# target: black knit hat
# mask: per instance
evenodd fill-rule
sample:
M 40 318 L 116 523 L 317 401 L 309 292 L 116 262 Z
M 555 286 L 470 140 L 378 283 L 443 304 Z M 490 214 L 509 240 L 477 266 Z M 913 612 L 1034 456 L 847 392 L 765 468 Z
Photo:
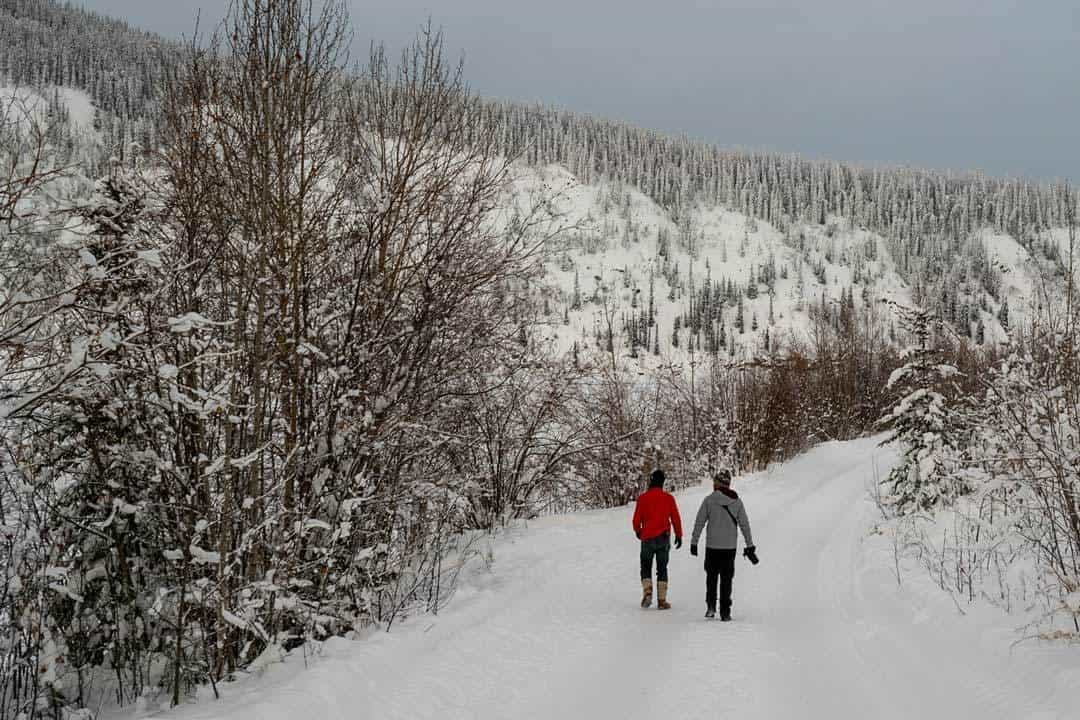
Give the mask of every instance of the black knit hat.
M 714 476 L 714 483 L 726 485 L 730 485 L 732 478 L 730 470 L 726 469 L 720 469 Z
M 649 485 L 651 487 L 662 487 L 665 481 L 666 477 L 663 471 L 659 469 L 655 469 L 651 475 Z

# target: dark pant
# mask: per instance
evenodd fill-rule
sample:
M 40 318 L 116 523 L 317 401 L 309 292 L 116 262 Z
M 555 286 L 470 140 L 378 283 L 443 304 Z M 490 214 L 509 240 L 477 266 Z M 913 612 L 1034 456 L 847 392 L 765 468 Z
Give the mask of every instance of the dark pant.
M 653 560 L 654 556 L 656 560 L 658 582 L 668 582 L 668 565 L 670 549 L 670 535 L 666 533 L 656 537 L 641 541 L 640 562 L 642 579 L 651 579 Z
M 715 610 L 717 601 L 717 583 L 719 579 L 720 591 L 720 615 L 730 615 L 732 586 L 736 553 L 736 549 L 724 549 L 706 548 L 704 565 L 706 573 L 706 602 L 709 609 Z

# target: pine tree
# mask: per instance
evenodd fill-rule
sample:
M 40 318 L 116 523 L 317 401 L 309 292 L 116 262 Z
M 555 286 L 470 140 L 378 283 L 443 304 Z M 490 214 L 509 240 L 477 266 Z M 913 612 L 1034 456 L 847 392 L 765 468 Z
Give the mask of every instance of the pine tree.
M 655 313 L 654 290 L 654 276 L 652 272 L 650 272 L 649 285 L 648 317 L 648 324 L 651 328 L 655 323 Z
M 758 294 L 758 282 L 754 267 L 751 266 L 749 278 L 746 293 L 746 297 L 750 299 L 755 299 Z
M 1008 299 L 1004 298 L 997 315 L 997 318 L 1003 329 L 1007 332 L 1009 331 L 1009 316 Z
M 918 510 L 927 510 L 947 502 L 967 489 L 954 473 L 954 459 L 956 451 L 965 444 L 963 423 L 942 391 L 959 373 L 956 368 L 941 361 L 940 354 L 931 347 L 932 314 L 924 310 L 896 307 L 916 343 L 904 351 L 905 364 L 893 372 L 887 382 L 887 388 L 899 391 L 901 399 L 879 423 L 890 428 L 891 434 L 886 443 L 899 440 L 903 449 L 901 459 L 884 482 L 890 486 L 889 502 L 902 514 Z

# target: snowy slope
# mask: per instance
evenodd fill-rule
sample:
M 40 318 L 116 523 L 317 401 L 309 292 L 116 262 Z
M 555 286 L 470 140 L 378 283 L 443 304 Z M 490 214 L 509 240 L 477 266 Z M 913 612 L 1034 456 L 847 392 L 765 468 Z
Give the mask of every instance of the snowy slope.
M 543 194 L 553 196 L 558 219 L 550 225 L 570 228 L 548 245 L 541 294 L 547 298 L 544 337 L 565 354 L 577 343 L 583 352 L 602 351 L 607 315 L 613 320 L 616 347 L 625 366 L 643 369 L 686 359 L 690 334 L 684 329 L 677 349 L 671 341 L 676 315 L 685 320 L 692 290 L 700 290 L 706 281 L 731 281 L 742 295 L 751 277 L 772 266 L 779 272 L 771 293 L 764 281 L 757 283 L 758 298 L 745 300 L 745 327 L 741 333 L 733 328 L 737 307 L 729 302 L 723 314 L 734 348 L 723 356 L 740 361 L 761 354 L 767 342 L 773 351 L 803 344 L 810 338 L 810 306 L 838 302 L 843 291 L 852 290 L 859 305 L 891 312 L 877 301 L 885 299 L 911 305 L 913 293 L 890 254 L 885 239 L 840 217 L 829 217 L 827 225 L 797 223 L 783 232 L 770 224 L 718 206 L 693 206 L 677 217 L 632 186 L 608 180 L 586 185 L 561 165 L 518 167 L 510 195 L 513 203 L 522 208 Z M 1010 236 L 984 231 L 977 237 L 1001 272 L 1014 320 L 1018 320 L 1034 303 L 1044 270 L 1027 249 Z M 0 102 L 15 97 L 42 120 L 51 101 L 66 109 L 69 129 L 79 145 L 98 147 L 102 138 L 94 129 L 95 107 L 86 92 L 66 87 L 31 89 L 0 86 Z M 622 327 L 627 318 L 647 307 L 650 279 L 652 283 L 656 325 L 650 329 L 650 339 L 637 358 L 630 358 Z M 981 314 L 991 340 L 1005 340 L 1005 332 L 996 324 L 996 306 Z M 1047 233 L 1047 241 L 1065 250 L 1067 232 Z M 659 255 L 661 232 L 667 236 L 667 260 Z M 673 289 L 664 269 L 677 271 L 678 283 Z M 580 308 L 573 308 L 575 277 L 579 286 Z
M 86 92 L 73 88 L 56 86 L 41 90 L 0 84 L 0 105 L 5 106 L 13 101 L 18 104 L 19 113 L 12 113 L 11 119 L 22 112 L 30 113 L 40 122 L 45 122 L 50 100 L 44 96 L 49 94 L 68 114 L 68 122 L 71 129 L 76 132 L 89 134 L 93 133 L 93 125 L 95 110 L 91 99 Z
M 10 146 L 18 145 L 23 146 L 21 159 L 28 162 L 30 150 L 43 132 L 48 146 L 45 161 L 40 169 L 59 167 L 68 168 L 67 177 L 79 177 L 79 182 L 60 184 L 73 186 L 64 189 L 62 194 L 72 198 L 86 197 L 92 184 L 85 176 L 90 170 L 91 164 L 104 152 L 104 142 L 101 134 L 95 127 L 95 108 L 89 95 L 77 89 L 57 86 L 42 88 L 13 87 L 0 81 L 0 133 Z M 13 147 L 0 148 L 0 157 L 4 154 Z M 53 195 L 57 192 L 54 184 Z
M 616 346 L 625 365 L 643 368 L 686 359 L 689 334 L 684 328 L 678 349 L 672 343 L 675 316 L 687 314 L 692 289 L 699 290 L 707 280 L 732 282 L 743 295 L 752 277 L 771 267 L 776 270 L 770 323 L 770 293 L 764 281 L 758 282 L 756 299 L 745 299 L 744 332 L 733 329 L 737 307 L 729 302 L 724 311 L 725 324 L 736 349 L 722 356 L 741 361 L 762 353 L 768 332 L 771 348 L 790 348 L 810 339 L 810 306 L 839 302 L 842 292 L 852 291 L 860 307 L 873 306 L 886 313 L 892 312 L 877 301 L 885 299 L 911 305 L 909 284 L 901 277 L 882 237 L 833 217 L 826 226 L 797 224 L 785 233 L 767 223 L 721 207 L 696 205 L 678 219 L 631 186 L 609 183 L 583 184 L 563 167 L 554 165 L 541 168 L 520 168 L 513 192 L 522 206 L 545 190 L 554 195 L 560 223 L 570 229 L 548 247 L 545 274 L 548 330 L 544 335 L 565 353 L 577 342 L 582 350 L 603 351 L 607 312 L 614 317 Z M 648 307 L 650 278 L 653 284 L 656 327 L 651 330 L 649 345 L 634 359 L 618 339 L 624 319 Z M 666 268 L 678 270 L 678 285 L 673 292 L 660 250 L 660 233 L 668 235 Z M 574 309 L 575 281 L 581 301 L 581 309 Z M 652 356 L 658 334 L 660 357 Z
M 933 585 L 909 579 L 899 588 L 891 569 L 891 544 L 869 532 L 876 513 L 865 488 L 894 458 L 869 439 L 824 445 L 785 466 L 736 482 L 747 504 L 763 562 L 757 568 L 738 560 L 733 624 L 704 621 L 701 561 L 674 550 L 671 565 L 671 612 L 638 609 L 637 545 L 629 530 L 630 508 L 545 518 L 496 541 L 491 569 L 478 568 L 441 616 L 412 619 L 392 632 L 357 641 L 335 640 L 307 664 L 298 655 L 223 689 L 224 698 L 166 712 L 165 718 L 241 720 L 303 718 L 360 720 L 614 718 L 859 718 L 1072 718 L 1080 698 L 1080 671 L 1069 648 L 1022 644 L 1010 649 L 1014 619 L 991 609 L 968 609 L 965 616 Z M 683 515 L 689 524 L 706 489 L 696 488 L 678 495 Z

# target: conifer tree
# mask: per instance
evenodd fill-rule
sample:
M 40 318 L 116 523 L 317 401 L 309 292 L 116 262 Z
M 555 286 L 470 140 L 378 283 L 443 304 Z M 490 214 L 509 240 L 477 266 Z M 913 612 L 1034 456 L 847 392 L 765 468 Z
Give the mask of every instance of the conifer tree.
M 905 308 L 897 305 L 898 310 L 913 339 L 913 344 L 904 351 L 905 364 L 891 374 L 886 387 L 898 391 L 900 399 L 879 423 L 890 428 L 891 434 L 885 443 L 899 440 L 903 449 L 901 459 L 885 481 L 889 488 L 889 502 L 902 514 L 918 510 L 926 510 L 948 502 L 964 491 L 964 486 L 954 473 L 956 452 L 964 443 L 964 428 L 960 417 L 950 404 L 945 392 L 959 372 L 954 366 L 942 362 L 940 354 L 932 345 L 932 327 L 935 317 L 926 310 Z
M 997 314 L 997 318 L 1003 329 L 1007 332 L 1009 331 L 1009 314 L 1008 299 L 1004 298 Z
M 654 280 L 654 276 L 652 272 L 650 272 L 649 285 L 648 319 L 648 324 L 651 328 L 655 323 Z

